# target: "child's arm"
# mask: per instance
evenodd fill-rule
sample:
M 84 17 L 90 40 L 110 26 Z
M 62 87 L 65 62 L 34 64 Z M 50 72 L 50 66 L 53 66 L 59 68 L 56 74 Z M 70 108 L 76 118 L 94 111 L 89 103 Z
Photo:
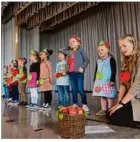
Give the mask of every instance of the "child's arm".
M 114 58 L 112 56 L 110 60 L 111 72 L 110 85 L 114 85 L 116 77 L 116 62 Z
M 96 65 L 95 69 L 93 82 L 95 82 L 97 70 L 97 63 L 96 61 Z
M 52 65 L 49 61 L 48 67 L 49 71 L 49 75 L 50 83 L 53 83 L 53 72 Z
M 88 58 L 86 53 L 83 48 L 82 50 L 81 48 L 81 54 L 83 58 L 84 62 L 82 66 L 81 67 L 82 69 L 83 67 L 84 71 L 89 63 L 89 58 Z

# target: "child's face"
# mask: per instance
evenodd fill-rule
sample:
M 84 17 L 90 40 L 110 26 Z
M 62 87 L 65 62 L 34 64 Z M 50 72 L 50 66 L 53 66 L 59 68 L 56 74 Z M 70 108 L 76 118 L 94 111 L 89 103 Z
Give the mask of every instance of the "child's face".
M 109 51 L 109 49 L 107 47 L 103 46 L 99 46 L 98 49 L 98 54 L 100 58 L 106 57 L 108 55 Z
M 48 55 L 44 52 L 40 52 L 39 57 L 40 55 L 41 60 L 42 60 L 46 59 Z
M 65 57 L 63 53 L 58 53 L 58 59 L 61 61 L 65 59 Z
M 119 44 L 120 48 L 121 51 L 124 56 L 130 56 L 132 54 L 134 46 L 133 47 L 133 43 L 132 43 L 126 39 L 122 40 L 119 40 Z
M 36 61 L 36 59 L 34 55 L 30 55 L 30 61 L 32 62 Z
M 73 49 L 79 46 L 80 45 L 78 41 L 74 38 L 70 38 L 72 39 L 69 39 L 69 45 L 71 49 Z
M 23 65 L 21 60 L 18 60 L 18 65 L 21 66 Z

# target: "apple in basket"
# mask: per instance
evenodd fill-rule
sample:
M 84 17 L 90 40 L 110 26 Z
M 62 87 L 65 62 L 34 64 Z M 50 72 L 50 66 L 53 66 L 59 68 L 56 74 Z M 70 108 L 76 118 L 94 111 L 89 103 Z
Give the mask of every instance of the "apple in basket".
M 69 114 L 73 115 L 77 114 L 77 108 L 69 108 Z
M 83 114 L 83 109 L 79 107 L 77 109 L 77 113 L 79 114 Z
M 60 112 L 64 114 L 68 114 L 68 112 L 69 112 L 67 107 L 62 107 L 61 109 L 60 107 Z

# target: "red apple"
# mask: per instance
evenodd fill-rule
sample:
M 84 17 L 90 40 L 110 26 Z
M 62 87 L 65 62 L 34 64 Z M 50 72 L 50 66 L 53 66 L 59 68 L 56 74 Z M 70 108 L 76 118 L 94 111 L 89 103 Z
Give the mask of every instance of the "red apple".
M 83 114 L 83 110 L 79 110 L 78 113 L 79 114 Z

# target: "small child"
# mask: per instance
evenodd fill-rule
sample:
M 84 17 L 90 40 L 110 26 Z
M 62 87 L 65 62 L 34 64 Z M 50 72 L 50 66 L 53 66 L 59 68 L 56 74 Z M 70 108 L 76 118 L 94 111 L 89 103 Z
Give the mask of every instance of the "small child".
M 50 57 L 53 53 L 54 52 L 50 49 L 42 49 L 44 50 L 40 52 L 41 63 L 40 68 L 40 79 L 39 83 L 40 85 L 40 89 L 44 96 L 44 102 L 41 108 L 39 109 L 49 109 L 51 110 L 52 95 L 53 83 L 53 72 L 52 65 L 49 58 L 50 58 Z
M 8 66 L 4 66 L 3 69 L 3 84 L 5 96 L 6 100 L 8 100 L 10 96 L 10 93 L 8 85 L 6 84 L 6 80 L 8 77 Z
M 115 101 L 112 99 L 116 98 L 117 92 L 115 88 L 116 69 L 116 62 L 114 58 L 110 53 L 110 43 L 108 42 L 100 41 L 99 43 L 98 50 L 98 54 L 100 58 L 99 58 L 97 62 L 96 67 L 94 79 L 94 81 L 93 96 L 97 96 L 101 98 L 101 110 L 95 114 L 99 116 L 106 115 L 108 109 L 112 107 L 114 105 L 113 101 Z
M 20 95 L 20 101 L 19 105 L 25 105 L 23 106 L 27 105 L 26 93 L 26 89 L 27 75 L 27 70 L 25 66 L 27 62 L 26 58 L 20 58 L 18 59 L 19 71 L 19 81 Z
M 12 92 L 11 93 L 13 102 L 11 103 L 16 104 L 18 104 L 19 98 L 18 82 L 19 75 L 18 64 L 17 60 L 13 60 L 11 63 L 11 69 L 12 67 L 11 71 L 11 75 L 10 75 L 12 80 L 11 84 L 11 88 Z
M 40 72 L 40 63 L 39 61 L 40 59 L 37 51 L 35 51 L 31 50 L 30 57 L 30 59 L 31 63 L 28 77 L 27 88 L 31 89 L 30 90 L 31 96 L 31 104 L 28 106 L 26 106 L 30 108 L 28 109 L 38 109 L 38 87 Z
M 56 82 L 59 98 L 59 106 L 69 106 L 70 104 L 70 79 L 68 73 L 67 75 L 68 71 L 68 67 L 66 59 L 67 54 L 66 56 L 66 54 L 63 50 L 59 50 L 58 53 L 58 59 L 59 61 L 56 66 Z

